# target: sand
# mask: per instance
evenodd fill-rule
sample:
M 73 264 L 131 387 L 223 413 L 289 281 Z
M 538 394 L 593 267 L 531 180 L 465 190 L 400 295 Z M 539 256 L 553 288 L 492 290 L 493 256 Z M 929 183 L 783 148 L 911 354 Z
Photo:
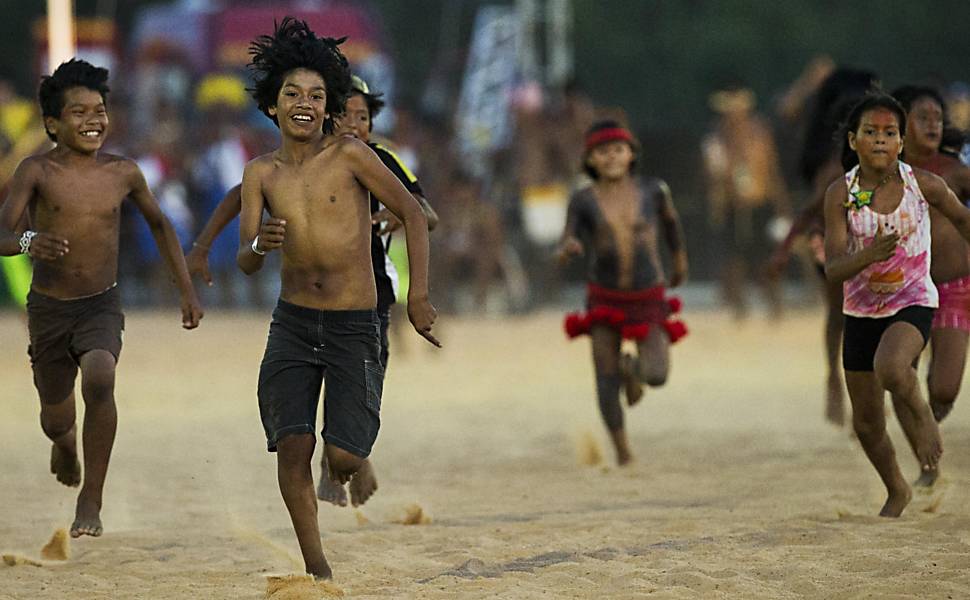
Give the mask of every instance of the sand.
M 442 319 L 440 331 L 445 350 L 426 349 L 415 335 L 394 346 L 382 411 L 383 427 L 373 456 L 381 489 L 360 511 L 321 505 L 320 524 L 337 587 L 348 598 L 970 598 L 970 403 L 965 392 L 944 429 L 946 452 L 943 481 L 931 494 L 919 494 L 899 521 L 875 517 L 884 499 L 882 487 L 852 436 L 823 423 L 820 313 L 808 310 L 777 324 L 754 319 L 740 328 L 718 313 L 687 313 L 693 334 L 675 349 L 670 384 L 661 391 L 648 390 L 641 404 L 627 414 L 636 464 L 617 470 L 596 411 L 587 341 L 565 342 L 558 313 L 543 313 L 515 319 Z M 211 313 L 198 332 L 182 332 L 177 312 L 130 313 L 118 378 L 119 430 L 105 494 L 103 538 L 72 540 L 70 560 L 0 568 L 0 599 L 266 599 L 269 574 L 301 574 L 299 551 L 276 485 L 274 456 L 266 453 L 255 400 L 255 382 L 269 315 Z M 0 336 L 8 353 L 1 358 L 0 553 L 34 560 L 52 532 L 71 523 L 76 490 L 59 485 L 48 471 L 49 445 L 40 431 L 20 318 L 10 312 L 0 316 Z M 917 469 L 894 422 L 891 431 L 905 471 L 915 477 Z M 430 523 L 401 525 L 415 505 Z M 293 597 L 326 597 L 332 592 L 311 589 Z

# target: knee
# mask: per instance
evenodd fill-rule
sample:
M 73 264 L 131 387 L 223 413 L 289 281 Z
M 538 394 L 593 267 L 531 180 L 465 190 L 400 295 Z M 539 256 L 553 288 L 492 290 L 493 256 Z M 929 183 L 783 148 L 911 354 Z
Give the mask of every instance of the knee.
M 881 422 L 868 421 L 863 419 L 853 418 L 853 428 L 858 438 L 863 445 L 868 446 L 877 443 L 885 434 L 885 424 Z
M 960 384 L 959 380 L 953 381 L 941 381 L 937 378 L 931 378 L 928 382 L 929 399 L 935 403 L 940 403 L 944 404 L 954 402 L 959 392 Z
M 114 367 L 108 369 L 98 370 L 83 374 L 81 387 L 83 399 L 86 405 L 94 403 L 99 403 L 109 400 L 113 397 L 115 378 Z
M 653 369 L 649 369 L 644 373 L 642 373 L 641 381 L 642 381 L 647 385 L 651 387 L 659 387 L 665 385 L 668 377 L 668 372 L 666 368 L 659 369 L 655 368 Z
M 327 458 L 332 479 L 342 482 L 346 482 L 355 473 L 359 470 L 365 459 L 331 444 L 327 444 L 326 448 Z
M 876 361 L 874 368 L 875 374 L 881 386 L 887 391 L 893 394 L 907 393 L 912 377 L 912 368 L 908 365 L 902 364 L 898 365 L 886 362 Z

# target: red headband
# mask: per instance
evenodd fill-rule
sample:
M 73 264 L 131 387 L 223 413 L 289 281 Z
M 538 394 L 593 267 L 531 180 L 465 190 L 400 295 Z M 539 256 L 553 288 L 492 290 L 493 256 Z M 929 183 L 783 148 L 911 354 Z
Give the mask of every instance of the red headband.
M 602 144 L 614 141 L 624 141 L 630 144 L 634 144 L 634 139 L 631 133 L 627 129 L 620 127 L 602 129 L 594 132 L 588 135 L 585 141 L 585 149 L 587 152 L 591 150 L 595 147 Z

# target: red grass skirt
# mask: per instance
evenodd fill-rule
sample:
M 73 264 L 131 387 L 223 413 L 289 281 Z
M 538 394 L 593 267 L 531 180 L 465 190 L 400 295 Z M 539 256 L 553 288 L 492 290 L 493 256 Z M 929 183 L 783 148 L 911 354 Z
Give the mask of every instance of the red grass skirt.
M 619 332 L 624 339 L 641 340 L 646 338 L 652 326 L 662 326 L 673 344 L 688 334 L 686 325 L 679 319 L 671 319 L 671 315 L 681 312 L 682 303 L 679 297 L 665 297 L 665 288 L 661 286 L 640 290 L 615 290 L 589 283 L 587 287 L 587 311 L 567 314 L 564 325 L 567 336 L 573 338 L 590 333 L 592 325 L 606 325 Z

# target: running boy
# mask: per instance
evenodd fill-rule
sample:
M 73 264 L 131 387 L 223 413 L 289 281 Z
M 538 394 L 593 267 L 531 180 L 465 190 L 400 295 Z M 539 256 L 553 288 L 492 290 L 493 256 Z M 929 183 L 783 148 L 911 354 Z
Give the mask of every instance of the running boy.
M 351 94 L 346 102 L 345 114 L 339 121 L 337 135 L 351 135 L 366 143 L 418 201 L 428 220 L 429 231 L 437 226 L 438 216 L 425 199 L 419 181 L 394 153 L 381 144 L 369 141 L 374 118 L 384 106 L 379 94 L 371 93 L 366 83 L 360 77 L 352 76 Z M 381 363 L 386 373 L 389 356 L 389 338 L 390 308 L 395 303 L 397 294 L 397 273 L 387 254 L 391 233 L 402 225 L 383 205 L 377 198 L 371 195 L 370 202 L 373 223 L 371 245 L 371 253 L 377 289 L 377 307 L 381 336 Z M 235 186 L 227 193 L 201 231 L 186 259 L 191 274 L 202 276 L 206 282 L 211 284 L 208 268 L 208 250 L 218 235 L 241 211 L 241 186 Z M 364 504 L 377 489 L 377 482 L 370 459 L 365 459 L 358 474 L 352 479 L 350 487 L 350 500 L 354 507 Z M 339 506 L 346 506 L 348 501 L 346 489 L 343 485 L 330 479 L 326 453 L 322 453 L 321 465 L 322 470 L 317 489 L 317 498 Z
M 886 428 L 883 400 L 886 389 L 896 398 L 897 412 L 906 412 L 900 420 L 913 444 L 922 469 L 935 469 L 943 452 L 938 425 L 922 395 L 913 365 L 929 338 L 934 311 L 938 305 L 938 292 L 930 276 L 931 236 L 930 207 L 934 208 L 954 225 L 964 239 L 970 239 L 970 211 L 963 207 L 940 177 L 900 162 L 906 128 L 906 112 L 892 97 L 878 93 L 864 98 L 851 110 L 846 127 L 843 167 L 849 172 L 829 186 L 825 199 L 825 235 L 826 275 L 830 280 L 844 283 L 843 310 L 846 316 L 843 347 L 843 363 L 853 414 L 853 426 L 867 456 L 885 484 L 889 496 L 879 515 L 898 518 L 910 501 L 912 492 L 900 471 Z
M 196 328 L 203 313 L 191 283 L 173 227 L 160 210 L 135 161 L 100 152 L 109 127 L 106 105 L 108 71 L 80 60 L 66 61 L 52 75 L 43 79 L 38 93 L 47 133 L 57 145 L 49 151 L 23 160 L 10 183 L 9 197 L 0 210 L 0 255 L 28 254 L 35 261 L 27 309 L 30 344 L 28 350 L 41 405 L 41 428 L 52 442 L 51 469 L 61 483 L 76 487 L 82 480 L 76 445 L 74 386 L 80 368 L 82 397 L 86 404 L 83 427 L 84 477 L 70 531 L 74 538 L 82 535 L 101 536 L 102 493 L 118 419 L 114 399 L 115 368 L 122 348 L 122 331 L 125 323 L 116 286 L 121 203 L 129 197 L 146 219 L 181 295 L 182 324 L 186 329 Z M 16 231 L 25 212 L 34 230 Z
M 304 558 L 306 571 L 319 579 L 333 576 L 322 550 L 311 466 L 315 443 L 316 403 L 325 380 L 323 439 L 331 478 L 345 484 L 359 471 L 378 434 L 383 370 L 381 366 L 376 286 L 371 261 L 371 215 L 367 190 L 377 194 L 404 225 L 412 273 L 408 301 L 409 318 L 418 333 L 439 346 L 431 331 L 436 315 L 428 297 L 428 224 L 417 202 L 365 144 L 348 136 L 333 136 L 333 120 L 341 116 L 351 85 L 348 63 L 337 47 L 342 40 L 319 38 L 302 22 L 286 17 L 271 36 L 259 36 L 252 45 L 253 95 L 260 109 L 281 129 L 281 148 L 251 161 L 244 170 L 238 263 L 247 275 L 261 268 L 266 252 L 282 249 L 281 296 L 274 315 L 259 375 L 258 398 L 269 451 L 278 451 L 278 479 Z M 264 208 L 272 217 L 260 225 Z
M 680 309 L 679 299 L 665 297 L 665 281 L 657 235 L 662 230 L 673 260 L 672 288 L 679 285 L 687 279 L 688 262 L 682 229 L 667 185 L 661 179 L 636 177 L 632 171 L 638 157 L 639 145 L 628 130 L 615 121 L 603 121 L 594 125 L 586 135 L 584 169 L 593 181 L 592 185 L 575 192 L 569 204 L 565 229 L 557 254 L 561 262 L 585 252 L 589 263 L 587 313 L 568 315 L 565 325 L 570 338 L 586 333 L 591 336 L 599 407 L 615 448 L 618 464 L 624 465 L 632 461 L 618 393 L 623 384 L 629 406 L 636 404 L 642 396 L 642 383 L 656 388 L 665 384 L 669 370 L 669 345 L 687 333 L 683 322 L 670 320 L 670 315 Z M 623 338 L 635 340 L 638 352 L 636 357 L 620 353 Z

